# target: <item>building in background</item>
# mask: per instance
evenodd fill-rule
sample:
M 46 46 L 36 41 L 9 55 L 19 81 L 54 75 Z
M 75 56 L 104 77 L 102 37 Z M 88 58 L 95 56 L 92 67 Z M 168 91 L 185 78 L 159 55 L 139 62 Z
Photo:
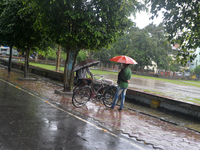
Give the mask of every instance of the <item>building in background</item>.
M 196 67 L 200 65 L 200 48 L 198 47 L 194 52 L 195 55 L 196 53 L 196 57 L 192 62 L 188 61 L 187 65 L 188 65 L 190 71 L 195 69 Z
M 6 46 L 0 46 L 0 55 L 2 55 L 9 56 L 10 54 L 10 47 Z M 12 56 L 17 56 L 18 57 L 19 56 L 19 52 L 15 49 L 13 47 L 12 52 Z

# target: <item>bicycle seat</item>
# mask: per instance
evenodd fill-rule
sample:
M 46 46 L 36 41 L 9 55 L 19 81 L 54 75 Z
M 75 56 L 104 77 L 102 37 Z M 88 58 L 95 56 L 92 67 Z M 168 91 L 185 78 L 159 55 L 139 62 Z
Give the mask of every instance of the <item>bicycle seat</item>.
M 113 80 L 105 79 L 104 80 L 105 85 L 106 84 L 113 85 L 114 84 Z

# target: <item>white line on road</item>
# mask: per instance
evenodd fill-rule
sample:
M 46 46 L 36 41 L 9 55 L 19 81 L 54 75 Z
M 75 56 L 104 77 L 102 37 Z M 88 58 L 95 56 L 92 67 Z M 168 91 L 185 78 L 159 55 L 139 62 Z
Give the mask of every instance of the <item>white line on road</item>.
M 60 108 L 53 104 L 48 101 L 46 101 L 46 100 L 42 98 L 37 96 L 30 92 L 15 85 L 2 79 L 0 79 L 2 81 L 16 88 L 29 94 L 32 96 L 33 96 L 39 99 L 55 108 L 60 110 L 78 119 L 88 124 L 89 124 L 94 127 L 98 129 L 108 133 L 109 134 L 113 136 L 121 139 L 133 145 L 139 149 L 144 150 L 145 150 L 145 149 L 126 139 L 118 136 L 118 135 L 111 133 L 113 132 L 107 131 L 107 130 L 97 126 L 97 125 L 94 124 L 84 119 L 80 118 L 80 117 L 69 112 L 61 108 Z

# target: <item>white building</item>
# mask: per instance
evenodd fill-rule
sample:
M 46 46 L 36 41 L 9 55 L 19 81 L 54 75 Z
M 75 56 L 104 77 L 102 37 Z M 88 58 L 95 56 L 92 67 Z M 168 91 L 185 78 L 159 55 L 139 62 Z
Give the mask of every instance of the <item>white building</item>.
M 9 55 L 10 53 L 10 47 L 4 46 L 0 46 L 0 55 Z M 12 51 L 12 56 L 19 56 L 19 54 L 17 50 L 13 48 Z
M 153 73 L 158 73 L 157 63 L 153 61 L 152 62 L 152 66 L 145 66 L 144 69 L 147 70 L 151 70 L 155 72 Z
M 192 62 L 188 61 L 187 65 L 189 68 L 189 70 L 193 70 L 198 66 L 200 65 L 200 48 L 199 47 L 195 50 L 194 54 L 196 54 L 196 57 Z

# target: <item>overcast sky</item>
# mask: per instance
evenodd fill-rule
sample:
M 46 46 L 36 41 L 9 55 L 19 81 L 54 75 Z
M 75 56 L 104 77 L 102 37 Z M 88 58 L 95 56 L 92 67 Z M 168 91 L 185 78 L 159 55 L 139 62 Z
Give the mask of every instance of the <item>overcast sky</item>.
M 131 18 L 133 22 L 136 22 L 136 26 L 140 28 L 141 29 L 148 25 L 149 24 L 153 22 L 153 24 L 156 24 L 157 25 L 162 22 L 162 16 L 160 13 L 158 18 L 154 18 L 154 20 L 149 20 L 150 16 L 151 17 L 150 13 L 147 13 L 142 11 L 142 12 L 136 14 L 136 18 L 135 18 L 132 16 Z

